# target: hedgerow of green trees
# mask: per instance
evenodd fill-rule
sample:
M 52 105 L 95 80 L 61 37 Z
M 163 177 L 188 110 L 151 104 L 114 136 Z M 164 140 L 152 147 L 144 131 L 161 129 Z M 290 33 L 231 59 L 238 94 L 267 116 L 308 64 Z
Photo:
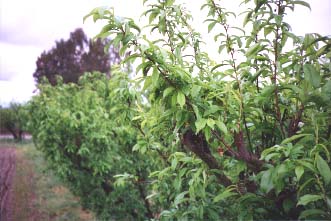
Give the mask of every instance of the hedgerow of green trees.
M 48 84 L 39 84 L 40 94 L 30 102 L 30 128 L 38 148 L 43 151 L 50 165 L 80 199 L 85 207 L 94 211 L 101 220 L 263 220 L 331 219 L 331 163 L 330 159 L 331 141 L 331 38 L 317 34 L 295 35 L 286 21 L 286 15 L 299 6 L 310 7 L 307 2 L 291 0 L 246 0 L 242 2 L 244 21 L 243 27 L 234 27 L 228 23 L 229 18 L 240 14 L 227 11 L 217 0 L 208 0 L 200 7 L 207 12 L 206 28 L 214 37 L 214 48 L 219 48 L 219 56 L 216 61 L 210 59 L 203 46 L 203 39 L 190 23 L 192 17 L 184 7 L 173 0 L 144 1 L 147 9 L 143 14 L 148 18 L 148 24 L 142 28 L 137 25 L 133 19 L 116 16 L 112 9 L 99 8 L 92 10 L 88 17 L 106 22 L 98 37 L 111 37 L 114 47 L 120 47 L 120 55 L 129 54 L 122 62 L 123 66 L 133 61 L 138 65 L 134 77 L 117 67 L 112 73 L 111 80 L 97 73 L 82 76 L 78 84 L 59 84 L 54 87 Z M 149 32 L 156 35 L 147 38 Z

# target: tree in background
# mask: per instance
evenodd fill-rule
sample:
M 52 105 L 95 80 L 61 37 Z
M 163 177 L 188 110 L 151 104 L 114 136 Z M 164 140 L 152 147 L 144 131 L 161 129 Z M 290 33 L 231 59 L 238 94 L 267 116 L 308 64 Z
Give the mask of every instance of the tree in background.
M 25 118 L 24 106 L 22 104 L 16 103 L 11 103 L 9 107 L 8 108 L 4 108 L 0 106 L 0 132 L 1 134 L 10 133 L 16 141 L 20 141 L 24 138 L 23 137 Z
M 108 75 L 110 75 L 110 69 L 111 65 L 120 62 L 120 57 L 116 49 L 110 46 L 107 39 L 102 40 L 100 39 L 95 40 L 88 39 L 83 30 L 79 28 L 70 34 L 70 38 L 67 40 L 63 40 L 57 41 L 55 47 L 48 51 L 44 51 L 40 56 L 36 62 L 37 68 L 33 76 L 37 83 L 41 83 L 43 77 L 46 77 L 52 85 L 56 85 L 56 75 L 60 75 L 63 79 L 64 84 L 70 82 L 77 83 L 80 76 L 84 74 L 84 72 L 95 71 L 99 71 Z M 104 49 L 106 46 L 110 49 L 107 51 Z

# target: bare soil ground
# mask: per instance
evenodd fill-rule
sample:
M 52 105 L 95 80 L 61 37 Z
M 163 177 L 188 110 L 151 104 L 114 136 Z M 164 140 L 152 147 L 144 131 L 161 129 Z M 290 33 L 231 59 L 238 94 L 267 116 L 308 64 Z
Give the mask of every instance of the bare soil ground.
M 95 220 L 91 213 L 82 209 L 79 204 L 79 199 L 74 197 L 62 184 L 57 181 L 52 173 L 43 173 L 39 170 L 45 166 L 41 156 L 35 149 L 33 145 L 26 148 L 17 148 L 13 145 L 9 145 L 0 143 L 0 221 L 52 221 L 77 220 L 88 221 Z
M 0 148 L 0 221 L 12 220 L 13 214 L 13 209 L 12 205 L 13 199 L 13 179 L 15 175 L 16 167 L 15 149 L 11 147 L 7 146 Z
M 42 220 L 41 215 L 35 207 L 36 198 L 34 190 L 35 190 L 35 186 L 33 180 L 34 178 L 33 165 L 22 156 L 22 151 L 18 150 L 12 146 L 1 146 L 0 149 L 0 200 L 1 204 L 0 211 L 0 221 L 13 221 L 20 220 L 29 221 Z

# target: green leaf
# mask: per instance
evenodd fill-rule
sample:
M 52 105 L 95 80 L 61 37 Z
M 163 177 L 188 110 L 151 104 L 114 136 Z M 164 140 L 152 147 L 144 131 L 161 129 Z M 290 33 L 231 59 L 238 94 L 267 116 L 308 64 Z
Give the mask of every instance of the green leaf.
M 281 164 L 276 167 L 277 177 L 279 177 L 289 172 L 289 168 L 288 168 L 287 164 Z
M 316 69 L 314 65 L 309 64 L 305 64 L 304 67 L 303 66 L 305 80 L 306 80 L 311 83 L 311 84 L 314 88 L 318 88 L 321 82 L 321 78 L 320 74 Z
M 180 46 L 179 46 L 175 48 L 175 55 L 177 59 L 179 64 L 183 64 L 181 48 Z
M 256 56 L 258 52 L 261 48 L 261 47 L 260 43 L 257 43 L 253 45 L 247 50 L 246 55 L 247 57 Z
M 216 196 L 213 201 L 215 203 L 225 199 L 232 196 L 237 195 L 237 194 L 238 193 L 234 192 L 235 188 L 229 188 L 231 189 L 227 189 L 221 193 Z
M 128 23 L 130 27 L 136 30 L 137 30 L 140 34 L 141 30 L 134 22 L 135 21 L 131 21 Z
M 185 201 L 187 199 L 184 198 L 185 196 L 188 192 L 189 191 L 185 191 L 177 195 L 174 201 L 174 205 L 176 206 L 181 203 Z
M 275 20 L 275 21 L 277 25 L 281 25 L 282 20 L 282 16 L 280 15 L 276 15 L 274 16 Z
M 167 97 L 170 93 L 174 91 L 174 88 L 173 87 L 169 87 L 165 89 L 163 93 L 163 98 Z
M 195 123 L 196 129 L 196 133 L 197 133 L 204 128 L 205 128 L 205 127 L 207 123 L 207 119 L 202 118 L 198 119 Z
M 162 35 L 165 35 L 166 27 L 167 26 L 165 17 L 166 16 L 162 15 L 160 16 L 159 17 L 159 21 L 157 26 L 159 31 Z
M 297 177 L 298 181 L 299 181 L 304 172 L 304 167 L 302 166 L 297 166 L 295 169 L 295 173 Z
M 311 134 L 297 134 L 299 135 L 295 135 L 286 139 L 285 139 L 280 143 L 282 144 L 286 144 L 291 142 L 297 139 L 307 136 L 311 136 Z
M 141 55 L 136 53 L 134 54 L 133 54 L 125 58 L 122 62 L 125 64 L 126 63 L 130 63 L 128 62 L 133 63 L 136 59 L 137 58 L 141 57 Z
M 327 100 L 330 102 L 331 100 L 331 80 L 328 80 L 324 85 L 322 88 L 322 94 L 326 99 Z M 331 63 L 330 64 L 331 66 Z
M 265 192 L 267 193 L 274 188 L 274 186 L 272 180 L 272 175 L 273 169 L 268 169 L 270 170 L 265 171 L 262 176 L 261 179 L 261 189 Z
M 287 41 L 288 37 L 287 33 L 284 33 L 281 39 L 281 46 L 284 47 Z
M 160 13 L 159 9 L 154 9 L 152 13 L 150 14 L 149 19 L 149 23 L 151 24 L 154 20 Z
M 272 153 L 268 154 L 264 157 L 260 157 L 263 159 L 267 162 L 271 159 L 273 158 L 278 159 L 279 159 L 279 157 L 281 154 L 277 152 L 276 153 Z
M 178 162 L 177 158 L 174 158 L 171 163 L 171 167 L 174 171 L 177 166 Z
M 265 159 L 265 157 L 271 153 L 276 151 L 276 147 L 278 146 L 274 146 L 269 148 L 268 148 L 262 151 L 261 155 L 261 159 Z
M 247 13 L 244 19 L 243 26 L 244 28 L 248 22 L 249 22 L 252 15 L 253 11 L 251 11 Z
M 122 38 L 122 40 L 123 46 L 125 46 L 133 39 L 134 39 L 135 36 L 131 33 L 127 34 Z
M 193 85 L 192 89 L 191 90 L 191 94 L 193 98 L 198 96 L 199 93 L 201 89 L 201 86 L 197 85 Z
M 224 49 L 226 46 L 226 44 L 223 44 L 219 46 L 218 53 L 221 53 Z M 214 67 L 213 71 L 215 69 Z M 224 65 L 226 65 L 225 63 Z
M 269 85 L 271 86 L 267 86 L 262 89 L 261 93 L 261 97 L 267 97 L 271 96 L 271 94 L 275 91 L 276 87 L 273 85 Z
M 222 122 L 218 120 L 215 122 L 218 128 L 225 134 L 229 133 L 228 132 L 226 125 Z
M 168 7 L 173 5 L 175 1 L 176 0 L 167 0 L 165 1 L 166 3 L 167 8 Z
M 123 35 L 121 32 L 120 34 L 116 35 L 116 36 L 112 41 L 113 46 L 118 47 L 121 41 L 122 41 Z M 109 46 L 110 48 L 110 45 Z
M 171 98 L 171 106 L 173 107 L 177 107 L 177 93 L 173 93 L 173 94 Z
M 320 143 L 321 144 L 317 144 L 310 152 L 310 156 L 313 156 L 315 152 L 320 153 L 318 152 L 324 151 L 322 152 L 326 155 L 328 163 L 331 160 L 330 153 L 328 149 L 325 145 Z
M 298 1 L 300 0 L 296 1 L 291 1 L 292 4 L 298 4 L 306 7 L 310 9 L 311 10 L 310 4 L 304 1 Z
M 197 119 L 200 119 L 201 118 L 199 110 L 197 106 L 196 105 L 192 105 L 193 107 L 193 109 Z
M 205 117 L 211 115 L 212 115 L 218 111 L 221 110 L 219 106 L 215 105 L 210 105 L 212 106 L 209 106 L 208 110 L 205 111 L 204 114 Z
M 212 72 L 218 68 L 226 65 L 227 64 L 218 64 L 214 66 L 211 70 L 211 72 Z
M 316 162 L 318 170 L 322 176 L 324 181 L 325 181 L 326 185 L 328 185 L 331 181 L 331 172 L 330 168 L 327 163 L 321 156 L 317 154 L 316 157 Z
M 182 109 L 184 105 L 186 100 L 185 96 L 180 90 L 177 95 L 177 102 L 180 106 Z
M 146 197 L 146 199 L 149 199 L 154 198 L 152 197 L 159 195 L 157 194 L 160 194 L 155 192 L 151 194 Z
M 297 160 L 298 163 L 303 166 L 311 170 L 312 172 L 317 173 L 316 169 L 312 163 L 308 161 L 304 160 Z
M 207 121 L 207 125 L 212 129 L 214 129 L 215 122 L 216 121 L 210 118 L 208 118 Z
M 317 201 L 323 199 L 323 197 L 321 195 L 307 194 L 301 197 L 300 198 L 297 204 L 298 207 L 298 205 L 302 205 L 304 206 L 308 204 L 309 203 Z
M 217 22 L 215 21 L 213 22 L 211 22 L 208 26 L 208 33 L 213 29 Z
M 309 210 L 304 210 L 304 211 L 300 213 L 299 220 L 311 217 L 312 215 L 313 217 L 311 218 L 314 218 L 314 216 L 319 215 L 326 215 L 326 212 L 322 210 L 318 209 L 307 209 Z
M 211 128 L 209 127 L 205 127 L 203 130 L 204 135 L 206 139 L 206 140 L 210 140 L 211 136 Z
M 143 62 L 139 65 L 137 66 L 136 71 L 137 72 L 141 71 L 139 70 L 144 70 L 148 65 L 149 67 L 152 66 L 152 62 L 148 61 L 149 62 Z
M 153 69 L 152 75 L 151 78 L 152 76 L 152 81 L 154 86 L 158 86 L 156 85 L 160 82 L 158 80 L 159 78 L 159 73 L 157 68 L 155 66 Z
M 143 90 L 146 90 L 148 87 L 149 89 L 149 87 L 152 83 L 152 78 L 149 76 L 148 75 L 145 79 Z
M 119 51 L 119 55 L 123 57 L 127 51 L 127 48 L 130 46 L 128 45 L 123 43 L 123 44 Z
M 317 57 L 318 56 L 319 57 L 324 54 L 328 52 L 328 50 L 327 49 L 331 46 L 327 45 L 326 45 L 322 47 L 316 52 Z
M 264 35 L 265 37 L 271 33 L 274 29 L 273 30 L 273 26 L 266 26 L 264 29 Z
M 178 33 L 177 35 L 181 40 L 183 45 L 188 41 L 183 37 L 182 33 Z

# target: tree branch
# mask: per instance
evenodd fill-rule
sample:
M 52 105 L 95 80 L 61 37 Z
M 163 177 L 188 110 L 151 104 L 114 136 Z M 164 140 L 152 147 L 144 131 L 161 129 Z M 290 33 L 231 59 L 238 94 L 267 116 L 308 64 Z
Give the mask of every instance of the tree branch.
M 203 134 L 200 133 L 196 135 L 190 128 L 189 130 L 184 133 L 182 139 L 182 143 L 190 150 L 194 153 L 203 161 L 207 164 L 210 169 L 216 169 L 222 171 L 223 169 L 219 164 L 215 158 L 211 153 L 208 144 L 203 135 Z M 226 187 L 232 185 L 232 181 L 226 176 L 221 172 L 216 174 L 217 177 L 222 185 Z
M 263 161 L 259 160 L 258 156 L 248 151 L 246 146 L 244 142 L 244 138 L 243 133 L 242 131 L 239 131 L 239 133 L 235 133 L 234 136 L 234 142 L 237 148 L 238 152 L 238 159 L 242 160 L 246 162 L 249 168 L 256 172 L 260 171 L 262 167 L 263 163 Z

